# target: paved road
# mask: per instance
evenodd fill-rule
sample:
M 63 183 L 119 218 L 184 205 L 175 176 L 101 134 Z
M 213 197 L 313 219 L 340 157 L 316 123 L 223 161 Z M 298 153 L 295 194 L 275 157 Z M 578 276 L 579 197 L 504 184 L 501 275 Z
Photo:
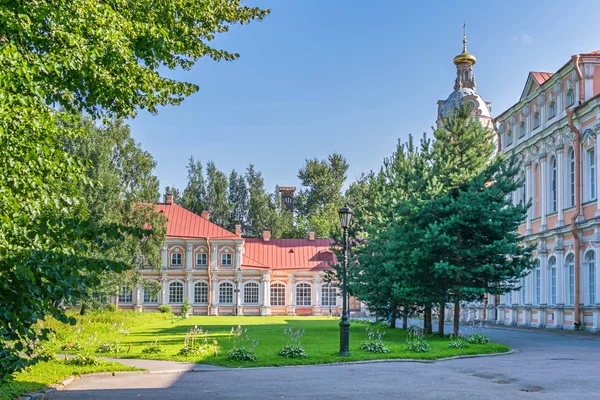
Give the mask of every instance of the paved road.
M 202 372 L 168 373 L 82 378 L 63 391 L 54 394 L 49 398 L 62 400 L 75 399 L 163 399 L 167 398 L 186 399 L 373 399 L 549 399 L 600 399 L 600 340 L 543 333 L 492 329 L 485 330 L 492 340 L 508 344 L 516 350 L 514 354 L 491 357 L 463 359 L 430 363 L 395 362 L 272 368 L 228 369 L 201 369 Z

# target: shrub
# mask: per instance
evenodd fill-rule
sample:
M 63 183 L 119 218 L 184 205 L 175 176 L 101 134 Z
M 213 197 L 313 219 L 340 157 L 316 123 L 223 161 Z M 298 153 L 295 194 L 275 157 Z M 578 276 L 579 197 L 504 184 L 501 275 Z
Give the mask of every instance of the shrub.
M 158 311 L 161 313 L 171 313 L 172 311 L 172 307 L 168 305 L 161 305 L 158 307 Z
M 461 337 L 456 337 L 452 339 L 451 338 L 450 344 L 449 342 L 448 348 L 453 349 L 460 349 L 464 348 L 469 347 L 469 343 L 464 339 Z
M 466 341 L 471 344 L 488 344 L 490 341 L 488 337 L 487 336 L 480 333 L 474 333 L 466 337 Z
M 114 340 L 113 342 L 105 342 L 100 345 L 96 350 L 96 353 L 116 353 L 120 352 L 121 348 L 120 344 L 119 344 L 118 340 Z
M 191 309 L 191 305 L 189 299 L 186 297 L 181 307 L 181 316 L 187 318 L 188 315 Z
M 408 351 L 420 353 L 424 352 L 428 352 L 432 349 L 431 348 L 428 342 L 422 339 L 415 339 L 411 340 L 407 340 L 407 347 Z
M 82 349 L 82 347 L 79 343 L 75 342 L 71 342 L 65 344 L 60 347 L 60 350 L 67 351 L 69 350 L 74 351 L 78 351 Z
M 247 329 L 242 329 L 242 325 L 238 325 L 236 329 L 232 327 L 230 334 L 230 340 L 232 336 L 234 341 L 233 348 L 226 353 L 230 359 L 236 361 L 251 361 L 253 362 L 257 360 L 254 350 L 259 341 L 255 340 L 252 340 L 247 333 Z
M 66 364 L 80 366 L 96 366 L 102 364 L 101 360 L 96 357 L 89 355 L 78 354 L 71 358 L 65 361 Z
M 116 312 L 117 310 L 117 306 L 115 304 L 109 303 L 110 304 L 106 304 L 105 309 L 110 312 Z
M 203 354 L 208 351 L 209 346 L 208 341 L 208 331 L 202 331 L 204 330 L 196 325 L 188 330 L 185 337 L 184 342 L 184 347 L 176 355 L 183 356 L 187 356 L 198 355 Z
M 285 328 L 283 334 L 284 346 L 278 354 L 285 357 L 291 358 L 308 357 L 304 349 L 301 345 L 301 339 L 305 331 L 300 329 L 294 331 L 292 327 L 288 328 Z
M 250 350 L 242 347 L 240 348 L 235 348 L 231 350 L 227 353 L 228 356 L 231 360 L 243 362 L 244 361 L 249 361 L 254 362 L 257 360 L 257 356 L 255 355 L 253 350 Z
M 151 344 L 147 346 L 142 349 L 141 353 L 146 354 L 156 354 L 164 352 L 164 350 L 158 343 L 158 339 L 156 338 Z
M 367 337 L 367 341 L 361 344 L 360 348 L 366 351 L 377 353 L 386 353 L 390 352 L 384 344 L 383 339 L 385 335 L 384 331 L 379 332 L 379 327 L 375 330 L 367 326 L 366 331 Z
M 285 357 L 292 358 L 307 358 L 308 356 L 303 348 L 299 346 L 295 345 L 287 345 L 280 350 L 278 354 Z

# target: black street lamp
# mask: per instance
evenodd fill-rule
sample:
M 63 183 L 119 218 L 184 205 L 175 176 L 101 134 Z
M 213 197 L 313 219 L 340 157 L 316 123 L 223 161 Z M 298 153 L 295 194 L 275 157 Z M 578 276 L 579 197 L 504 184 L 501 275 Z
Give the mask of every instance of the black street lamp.
M 348 228 L 351 224 L 353 213 L 351 209 L 346 205 L 339 210 L 340 221 L 344 234 L 344 258 L 343 281 L 343 306 L 342 315 L 340 323 L 340 350 L 339 354 L 342 356 L 349 356 L 349 331 L 350 327 L 348 307 L 347 284 L 348 256 L 349 241 L 348 240 Z

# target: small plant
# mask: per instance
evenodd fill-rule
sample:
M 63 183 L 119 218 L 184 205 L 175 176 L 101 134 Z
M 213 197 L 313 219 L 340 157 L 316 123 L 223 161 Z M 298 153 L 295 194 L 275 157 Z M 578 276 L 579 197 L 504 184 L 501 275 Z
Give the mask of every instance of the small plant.
M 78 354 L 73 357 L 65 360 L 65 364 L 80 366 L 96 366 L 102 364 L 101 360 L 94 356 L 86 354 Z
M 172 307 L 168 305 L 161 305 L 158 307 L 158 311 L 161 313 L 171 313 L 172 311 Z
M 109 303 L 110 304 L 106 304 L 105 309 L 110 312 L 116 312 L 117 310 L 117 306 L 115 304 Z
M 486 335 L 479 333 L 474 333 L 466 337 L 466 341 L 471 344 L 487 344 L 491 341 L 489 339 Z
M 252 340 L 247 333 L 247 329 L 243 329 L 241 325 L 238 325 L 236 329 L 232 328 L 230 335 L 233 334 L 233 340 L 234 342 L 233 347 L 227 354 L 230 359 L 236 361 L 249 361 L 254 362 L 257 360 L 257 356 L 255 355 L 254 350 L 258 343 L 258 340 Z
M 304 334 L 304 330 L 299 329 L 295 332 L 292 327 L 284 329 L 283 339 L 285 344 L 278 354 L 285 357 L 292 358 L 308 357 L 304 349 L 301 345 L 301 339 Z
M 181 307 L 181 316 L 184 318 L 188 318 L 189 313 L 191 309 L 191 305 L 189 299 L 186 297 Z
M 366 331 L 367 337 L 367 341 L 361 344 L 360 348 L 363 350 L 375 353 L 388 353 L 391 351 L 383 344 L 383 339 L 385 335 L 384 331 L 379 332 L 379 327 L 375 330 L 367 326 Z
M 115 340 L 112 342 L 106 342 L 102 343 L 96 350 L 96 353 L 119 353 L 121 350 L 121 346 L 118 341 L 119 340 Z
M 208 337 L 208 331 L 202 331 L 204 330 L 196 325 L 188 330 L 185 337 L 184 342 L 184 347 L 176 354 L 182 356 L 187 356 L 198 355 L 203 354 L 207 352 L 209 348 Z
M 71 342 L 65 344 L 60 347 L 60 350 L 67 351 L 79 351 L 83 348 L 82 347 L 79 343 L 75 342 Z
M 407 330 L 407 347 L 408 351 L 421 353 L 430 351 L 431 347 L 428 342 L 424 338 L 424 332 L 422 328 L 414 326 L 410 326 Z
M 453 349 L 460 349 L 464 348 L 469 347 L 469 342 L 468 342 L 463 338 L 459 336 L 452 338 L 449 343 L 448 348 Z
M 147 346 L 142 349 L 141 353 L 148 354 L 156 354 L 164 352 L 164 349 L 160 346 L 158 342 L 158 338 L 156 338 L 151 344 Z

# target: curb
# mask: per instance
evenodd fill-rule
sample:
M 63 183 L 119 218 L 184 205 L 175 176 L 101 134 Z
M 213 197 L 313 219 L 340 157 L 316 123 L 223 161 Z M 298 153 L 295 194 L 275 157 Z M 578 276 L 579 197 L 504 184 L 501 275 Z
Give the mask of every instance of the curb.
M 54 386 L 37 392 L 25 394 L 19 396 L 19 400 L 32 400 L 45 399 L 46 395 L 63 389 L 73 383 L 75 379 L 75 376 L 70 376 L 58 384 Z
M 566 337 L 572 337 L 588 339 L 593 340 L 600 340 L 600 335 L 593 336 L 594 333 L 582 335 L 575 333 L 566 333 L 551 331 L 547 330 L 547 328 L 542 328 L 526 329 L 515 327 L 506 327 L 502 325 L 484 325 L 483 328 L 495 329 L 509 331 L 526 332 L 544 334 L 550 335 L 554 335 Z

